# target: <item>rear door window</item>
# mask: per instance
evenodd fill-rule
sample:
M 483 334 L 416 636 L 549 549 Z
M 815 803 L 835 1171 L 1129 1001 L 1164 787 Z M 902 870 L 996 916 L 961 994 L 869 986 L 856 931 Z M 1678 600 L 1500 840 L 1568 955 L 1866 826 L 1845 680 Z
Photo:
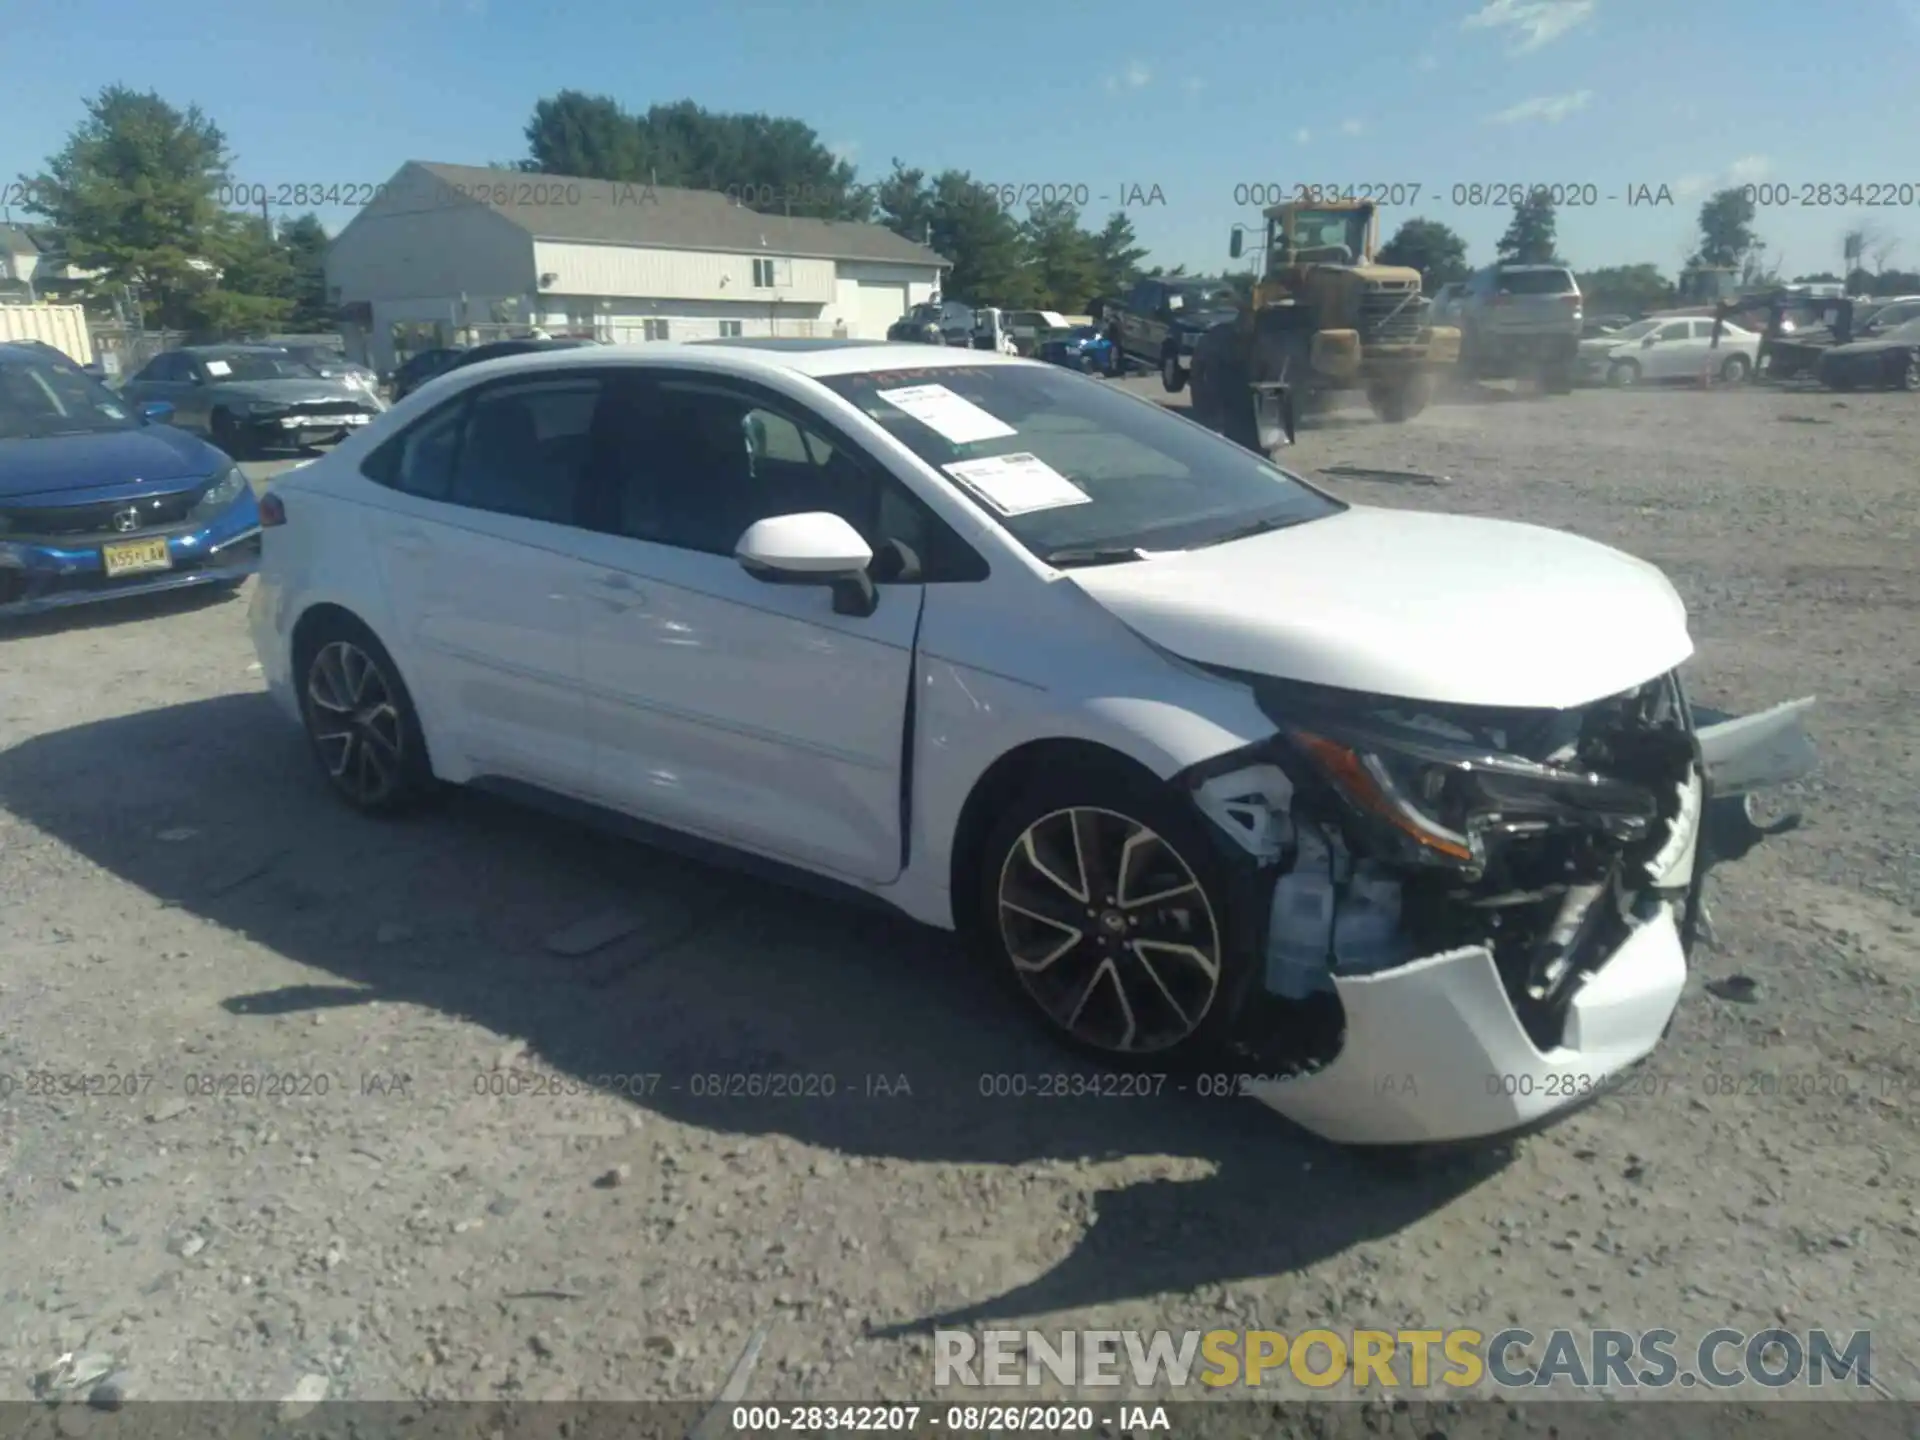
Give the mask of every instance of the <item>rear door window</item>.
M 1569 271 L 1562 270 L 1504 272 L 1500 279 L 1500 287 L 1513 295 L 1555 295 L 1571 293 L 1577 288 Z

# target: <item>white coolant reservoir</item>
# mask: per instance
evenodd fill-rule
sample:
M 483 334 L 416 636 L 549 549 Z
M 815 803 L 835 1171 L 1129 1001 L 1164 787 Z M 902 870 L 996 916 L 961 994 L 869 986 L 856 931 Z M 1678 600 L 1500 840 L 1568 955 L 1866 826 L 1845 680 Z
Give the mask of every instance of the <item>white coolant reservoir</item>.
M 1400 965 L 1412 958 L 1412 943 L 1401 927 L 1401 885 L 1369 863 L 1360 861 L 1339 900 L 1333 927 L 1333 944 L 1336 967 L 1341 974 L 1366 974 Z
M 1277 881 L 1272 896 L 1268 944 L 1266 989 L 1288 999 L 1302 999 L 1330 985 L 1330 953 L 1332 948 L 1335 896 L 1330 849 L 1313 829 L 1303 825 L 1297 833 L 1298 853 L 1294 867 Z

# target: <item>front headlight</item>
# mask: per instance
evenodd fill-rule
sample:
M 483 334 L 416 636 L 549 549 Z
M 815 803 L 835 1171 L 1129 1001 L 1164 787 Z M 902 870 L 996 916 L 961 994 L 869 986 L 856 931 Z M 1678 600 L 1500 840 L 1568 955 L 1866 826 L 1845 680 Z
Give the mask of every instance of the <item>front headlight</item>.
M 1336 734 L 1294 729 L 1291 740 L 1360 816 L 1385 828 L 1411 860 L 1479 873 L 1486 863 L 1485 839 L 1489 834 L 1522 835 L 1569 828 L 1597 832 L 1623 844 L 1647 839 L 1659 817 L 1659 803 L 1650 788 L 1572 767 L 1547 764 L 1426 736 L 1361 732 Z
M 249 483 L 241 470 L 235 465 L 222 474 L 203 494 L 189 513 L 190 519 L 201 520 L 210 519 L 226 510 L 250 489 Z
M 271 401 L 254 401 L 249 403 L 248 408 L 250 413 L 258 415 L 266 415 L 281 412 L 288 408 L 285 404 Z

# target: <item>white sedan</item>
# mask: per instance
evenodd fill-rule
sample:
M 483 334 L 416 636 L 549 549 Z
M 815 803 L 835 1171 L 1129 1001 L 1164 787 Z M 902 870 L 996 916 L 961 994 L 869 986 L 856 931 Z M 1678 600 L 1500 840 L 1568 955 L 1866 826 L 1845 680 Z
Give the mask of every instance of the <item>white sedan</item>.
M 1721 322 L 1716 342 L 1713 318 L 1686 317 L 1667 320 L 1644 320 L 1607 339 L 1618 342 L 1604 349 L 1604 374 L 1608 385 L 1631 385 L 1642 381 L 1715 380 L 1724 383 L 1739 383 L 1751 378 L 1757 368 L 1761 335 L 1730 323 Z M 1582 343 L 1583 360 L 1586 356 L 1588 342 Z
M 1810 766 L 1797 705 L 1698 731 L 1675 672 L 1692 650 L 1680 597 L 1653 566 L 1584 538 L 1516 523 L 1349 505 L 1169 410 L 1052 366 L 984 353 L 850 341 L 734 341 L 527 354 L 435 379 L 332 453 L 280 478 L 263 500 L 264 558 L 249 622 L 271 693 L 304 726 L 328 785 L 363 812 L 398 811 L 439 783 L 483 784 L 642 820 L 672 841 L 879 897 L 926 924 L 958 931 L 1063 1037 L 1116 1066 L 1238 1074 L 1240 1088 L 1321 1135 L 1349 1143 L 1422 1142 L 1502 1133 L 1573 1105 L 1656 1047 L 1681 994 L 1704 874 L 1729 837 L 1751 843 L 1739 796 Z

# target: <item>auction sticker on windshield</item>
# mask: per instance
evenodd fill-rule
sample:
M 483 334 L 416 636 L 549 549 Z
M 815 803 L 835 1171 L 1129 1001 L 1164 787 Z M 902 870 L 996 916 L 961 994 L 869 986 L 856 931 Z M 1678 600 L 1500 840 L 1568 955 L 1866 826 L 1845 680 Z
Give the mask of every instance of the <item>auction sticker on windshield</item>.
M 231 364 L 223 360 L 209 360 L 205 362 L 205 367 L 210 374 L 216 377 L 224 377 L 231 373 Z
M 968 487 L 1002 515 L 1013 516 L 1046 509 L 1089 503 L 1092 498 L 1066 477 L 1029 452 L 953 463 L 944 467 L 948 473 Z
M 897 389 L 875 391 L 877 397 L 917 420 L 955 445 L 1013 436 L 1016 431 L 986 411 L 943 385 L 926 384 Z

